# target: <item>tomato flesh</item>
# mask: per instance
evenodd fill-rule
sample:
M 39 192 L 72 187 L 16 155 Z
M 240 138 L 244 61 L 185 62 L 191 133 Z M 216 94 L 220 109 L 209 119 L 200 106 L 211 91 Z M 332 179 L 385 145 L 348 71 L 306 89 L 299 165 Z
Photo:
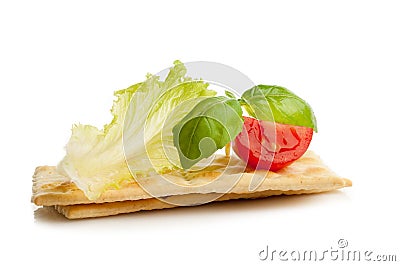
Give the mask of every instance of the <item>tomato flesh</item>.
M 238 156 L 250 167 L 256 169 L 264 169 L 276 171 L 290 164 L 302 156 L 306 151 L 312 139 L 314 129 L 305 127 L 281 124 L 267 121 L 262 121 L 249 117 L 244 117 L 244 123 L 242 131 L 233 142 L 233 149 Z

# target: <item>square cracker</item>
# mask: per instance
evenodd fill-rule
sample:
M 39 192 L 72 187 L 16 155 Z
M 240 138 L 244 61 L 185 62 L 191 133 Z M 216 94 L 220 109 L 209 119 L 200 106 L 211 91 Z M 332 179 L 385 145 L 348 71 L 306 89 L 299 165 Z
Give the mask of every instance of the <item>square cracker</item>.
M 150 198 L 148 199 L 127 201 L 123 201 L 100 203 L 69 205 L 64 206 L 58 205 L 53 207 L 68 219 L 76 219 L 89 218 L 102 217 L 148 210 L 153 210 L 180 207 L 179 205 L 173 205 L 155 198 Z M 266 190 L 261 192 L 257 192 L 244 194 L 229 193 L 222 195 L 214 201 L 222 201 L 240 199 L 254 199 L 280 195 L 289 195 L 308 194 L 326 192 L 326 190 L 319 190 L 291 190 L 287 191 L 273 190 Z M 177 201 L 183 201 L 188 200 L 193 204 L 190 206 L 197 206 L 196 201 L 203 205 L 203 198 L 204 194 L 189 194 L 185 195 L 178 195 L 167 197 L 172 198 Z
M 147 194 L 135 180 L 122 184 L 120 188 L 106 190 L 96 201 L 90 201 L 84 194 L 72 181 L 57 172 L 55 167 L 49 166 L 37 167 L 33 177 L 32 202 L 40 206 L 53 206 L 69 218 L 95 217 L 136 211 L 175 207 L 156 199 L 153 195 L 160 197 L 197 197 L 200 203 L 201 195 L 222 194 L 226 192 L 222 182 L 215 182 L 212 187 L 208 186 L 196 186 L 196 185 L 209 182 L 219 176 L 220 172 L 212 170 L 208 171 L 202 171 L 202 174 L 196 174 L 195 178 L 189 179 L 181 175 L 173 175 L 174 181 L 184 185 L 177 188 L 169 189 L 164 179 L 156 175 L 147 177 L 145 181 L 152 194 Z M 292 164 L 277 172 L 259 170 L 255 171 L 247 169 L 240 179 L 230 191 L 217 200 L 226 200 L 240 198 L 253 198 L 284 194 L 290 195 L 295 194 L 314 193 L 328 191 L 353 185 L 350 180 L 339 177 L 328 168 L 314 152 L 307 151 L 302 157 Z M 254 175 L 266 177 L 254 192 L 249 190 L 249 185 Z M 233 160 L 233 163 L 239 164 L 242 162 Z

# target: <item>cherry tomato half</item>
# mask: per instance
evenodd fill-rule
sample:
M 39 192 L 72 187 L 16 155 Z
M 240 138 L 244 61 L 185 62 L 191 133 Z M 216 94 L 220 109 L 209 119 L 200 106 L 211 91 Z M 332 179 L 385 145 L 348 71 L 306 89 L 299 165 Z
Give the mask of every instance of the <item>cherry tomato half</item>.
M 237 136 L 233 142 L 233 149 L 237 155 L 251 167 L 257 169 L 268 169 L 272 171 L 276 171 L 290 164 L 302 156 L 306 151 L 312 139 L 314 129 L 305 127 L 280 124 L 267 121 L 262 121 L 249 117 L 244 117 L 244 125 L 241 133 Z

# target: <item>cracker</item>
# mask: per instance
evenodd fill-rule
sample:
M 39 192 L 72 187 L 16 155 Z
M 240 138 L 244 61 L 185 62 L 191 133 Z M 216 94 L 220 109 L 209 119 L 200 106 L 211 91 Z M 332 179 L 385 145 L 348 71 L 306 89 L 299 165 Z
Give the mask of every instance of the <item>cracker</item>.
M 174 179 L 174 182 L 182 184 L 183 186 L 168 187 L 170 183 L 157 176 L 144 177 L 144 181 L 152 193 L 152 195 L 145 192 L 137 182 L 133 181 L 122 184 L 119 189 L 110 189 L 106 191 L 95 201 L 90 201 L 68 178 L 57 173 L 56 168 L 49 166 L 43 166 L 37 168 L 33 177 L 33 187 L 32 202 L 39 206 L 63 206 L 67 206 L 65 209 L 72 208 L 68 205 L 115 202 L 135 201 L 153 199 L 148 202 L 154 202 L 154 196 L 159 197 L 165 197 L 178 195 L 195 194 L 225 193 L 224 179 L 219 179 L 210 186 L 199 186 L 213 180 L 219 176 L 219 172 L 214 170 L 204 171 L 193 179 L 188 179 L 184 176 L 175 174 L 170 177 Z M 277 191 L 298 194 L 303 191 L 317 191 L 327 191 L 345 187 L 352 184 L 350 180 L 338 176 L 334 173 L 325 165 L 315 153 L 307 151 L 302 157 L 292 164 L 277 172 L 265 171 L 248 171 L 242 175 L 239 181 L 229 192 L 229 194 L 240 195 L 244 194 L 244 197 L 251 197 L 251 194 L 266 191 Z M 249 191 L 249 185 L 254 175 L 266 177 L 262 183 L 253 191 Z M 227 157 L 219 158 L 219 162 L 223 162 Z M 234 164 L 243 163 L 239 160 L 233 161 Z M 64 211 L 63 207 L 57 207 L 59 209 Z M 224 178 L 230 178 L 227 174 Z M 269 192 L 265 192 L 267 196 Z
M 57 211 L 69 219 L 74 219 L 91 218 L 109 216 L 130 213 L 147 210 L 165 209 L 179 207 L 181 206 L 167 203 L 156 198 L 150 198 L 148 199 L 128 201 L 111 202 L 95 204 L 96 203 L 88 204 L 82 204 L 63 206 L 58 205 L 54 206 Z M 291 190 L 287 191 L 275 190 L 264 190 L 266 191 L 243 194 L 231 193 L 225 194 L 215 200 L 216 201 L 222 201 L 240 199 L 250 199 L 263 198 L 271 196 L 284 195 L 288 195 L 307 194 L 324 192 L 327 190 Z M 192 203 L 195 206 L 204 202 L 204 197 L 209 195 L 203 194 L 188 194 L 186 195 L 177 195 L 168 197 L 169 200 L 179 201 L 184 202 L 185 200 Z

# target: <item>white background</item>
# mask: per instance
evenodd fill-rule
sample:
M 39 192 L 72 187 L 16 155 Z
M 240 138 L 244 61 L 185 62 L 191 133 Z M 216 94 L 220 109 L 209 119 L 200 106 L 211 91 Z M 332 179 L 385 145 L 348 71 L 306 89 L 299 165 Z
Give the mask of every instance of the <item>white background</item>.
M 258 253 L 268 245 L 272 249 L 335 249 L 340 238 L 346 239 L 353 250 L 369 249 L 379 253 L 400 255 L 398 206 L 399 200 L 399 109 L 400 69 L 399 8 L 396 1 L 220 1 L 179 2 L 170 0 L 140 4 L 118 1 L 24 1 L 0 1 L 0 76 L 1 228 L 1 265 L 13 265 L 24 261 L 34 265 L 157 265 L 215 265 L 219 263 L 236 265 L 271 264 L 258 259 Z M 154 73 L 171 65 L 175 58 L 185 62 L 200 60 L 220 62 L 240 70 L 257 83 L 282 85 L 296 92 L 313 106 L 320 126 L 311 146 L 335 172 L 353 180 L 353 187 L 327 194 L 273 198 L 140 213 L 100 219 L 69 221 L 54 213 L 34 212 L 36 208 L 30 203 L 32 174 L 36 165 L 54 165 L 62 158 L 72 123 L 80 122 L 101 126 L 111 119 L 109 112 L 113 98 L 113 91 L 143 80 L 147 72 Z

